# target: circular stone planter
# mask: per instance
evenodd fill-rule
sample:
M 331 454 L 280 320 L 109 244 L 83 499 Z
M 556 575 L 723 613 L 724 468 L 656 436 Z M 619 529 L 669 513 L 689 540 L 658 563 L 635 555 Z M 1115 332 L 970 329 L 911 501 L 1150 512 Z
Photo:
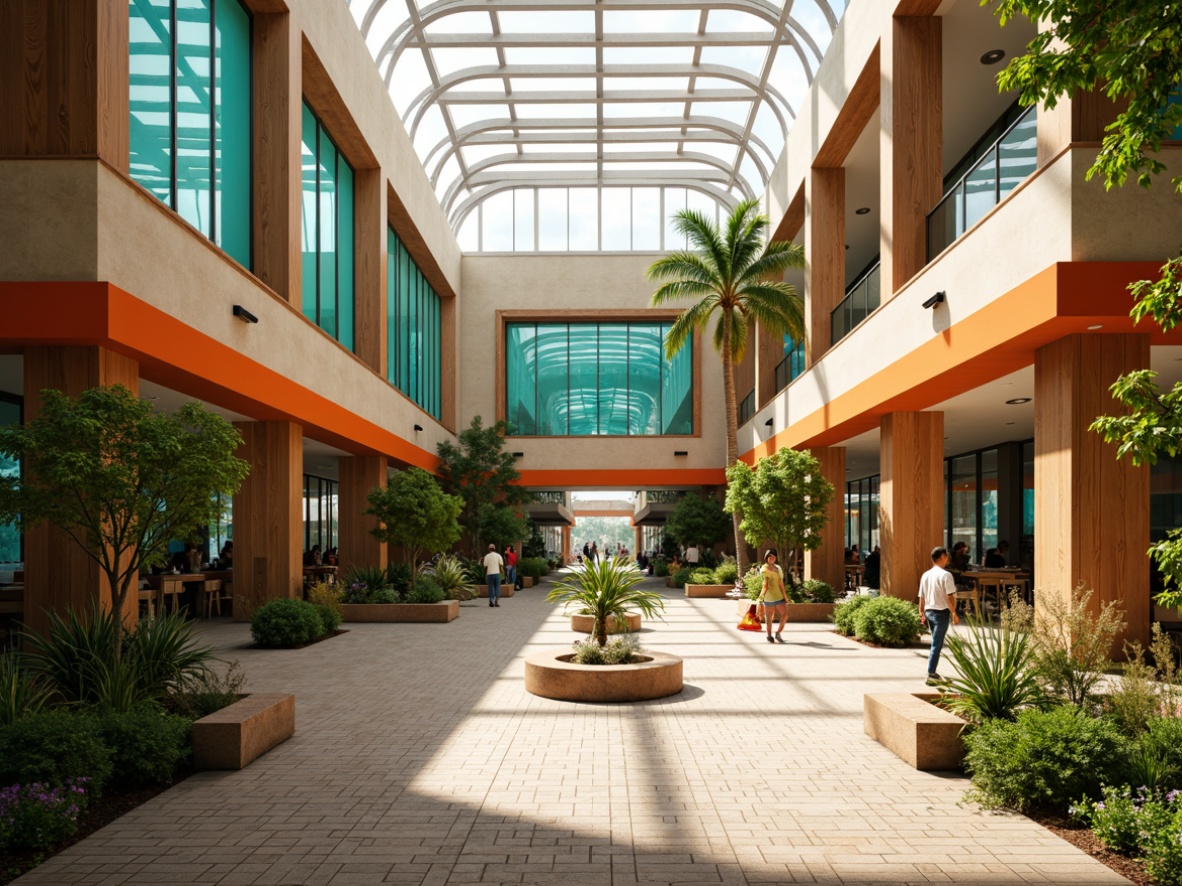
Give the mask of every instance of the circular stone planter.
M 564 660 L 571 656 L 570 651 L 553 649 L 529 655 L 525 662 L 525 689 L 532 694 L 558 700 L 582 702 L 625 702 L 658 699 L 677 694 L 683 689 L 683 663 L 681 658 L 666 653 L 648 652 L 643 654 L 645 661 L 622 665 L 583 665 Z
M 608 633 L 636 632 L 640 630 L 641 624 L 641 615 L 637 613 L 628 613 L 626 617 L 626 626 L 619 624 L 614 616 L 608 623 Z M 583 634 L 590 634 L 594 627 L 594 617 L 585 615 L 571 615 L 571 630 Z

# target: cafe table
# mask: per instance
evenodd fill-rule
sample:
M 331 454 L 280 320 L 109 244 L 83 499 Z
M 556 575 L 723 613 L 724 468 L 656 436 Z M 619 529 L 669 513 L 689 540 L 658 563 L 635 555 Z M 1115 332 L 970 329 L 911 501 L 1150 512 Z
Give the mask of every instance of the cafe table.
M 1017 589 L 1026 600 L 1029 590 L 1029 574 L 1020 569 L 982 569 L 965 571 L 961 574 L 975 582 L 983 599 L 988 599 L 991 592 L 999 607 L 1008 606 L 1007 589 Z
M 144 576 L 151 592 L 146 598 L 141 590 L 140 599 L 148 601 L 148 613 L 151 617 L 155 611 L 163 611 L 165 596 L 173 596 L 174 612 L 177 607 L 177 598 L 184 589 L 184 585 L 189 583 L 204 582 L 207 576 L 202 573 L 165 573 L 161 574 Z

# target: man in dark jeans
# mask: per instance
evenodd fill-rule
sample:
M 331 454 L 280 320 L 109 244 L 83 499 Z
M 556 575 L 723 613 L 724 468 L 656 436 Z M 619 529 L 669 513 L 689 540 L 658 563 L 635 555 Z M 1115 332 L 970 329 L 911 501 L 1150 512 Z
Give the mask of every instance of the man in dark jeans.
M 938 685 L 944 681 L 936 671 L 944 640 L 950 621 L 959 623 L 955 611 L 955 586 L 952 575 L 946 569 L 950 559 L 948 551 L 942 547 L 935 547 L 930 554 L 934 566 L 921 576 L 919 587 L 919 612 L 921 624 L 926 623 L 930 628 L 932 637 L 926 684 L 930 686 Z

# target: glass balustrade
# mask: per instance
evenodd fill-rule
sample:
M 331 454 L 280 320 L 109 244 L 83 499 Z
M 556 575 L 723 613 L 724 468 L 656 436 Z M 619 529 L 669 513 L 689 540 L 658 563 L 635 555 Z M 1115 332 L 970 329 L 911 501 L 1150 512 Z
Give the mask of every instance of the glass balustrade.
M 835 344 L 847 335 L 880 305 L 881 273 L 881 265 L 877 262 L 848 289 L 845 297 L 831 313 L 831 344 Z
M 1031 107 L 1024 112 L 956 183 L 929 214 L 927 221 L 927 252 L 929 261 L 954 242 L 1037 169 L 1037 122 L 1036 107 Z
M 777 392 L 783 389 L 792 381 L 804 372 L 805 364 L 804 341 L 794 341 L 786 337 L 785 344 L 785 356 L 775 369 L 775 386 Z

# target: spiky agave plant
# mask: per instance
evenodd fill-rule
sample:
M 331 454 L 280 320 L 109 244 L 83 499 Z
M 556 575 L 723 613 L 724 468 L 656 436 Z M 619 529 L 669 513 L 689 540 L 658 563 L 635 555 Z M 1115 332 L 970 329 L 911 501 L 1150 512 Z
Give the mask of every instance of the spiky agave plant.
M 664 601 L 659 593 L 638 587 L 643 577 L 634 564 L 613 558 L 585 564 L 583 569 L 558 582 L 546 598 L 549 603 L 563 603 L 567 613 L 594 617 L 593 636 L 601 647 L 606 645 L 609 621 L 614 618 L 617 624 L 626 624 L 627 614 L 638 612 L 646 618 L 654 618 L 664 611 Z

